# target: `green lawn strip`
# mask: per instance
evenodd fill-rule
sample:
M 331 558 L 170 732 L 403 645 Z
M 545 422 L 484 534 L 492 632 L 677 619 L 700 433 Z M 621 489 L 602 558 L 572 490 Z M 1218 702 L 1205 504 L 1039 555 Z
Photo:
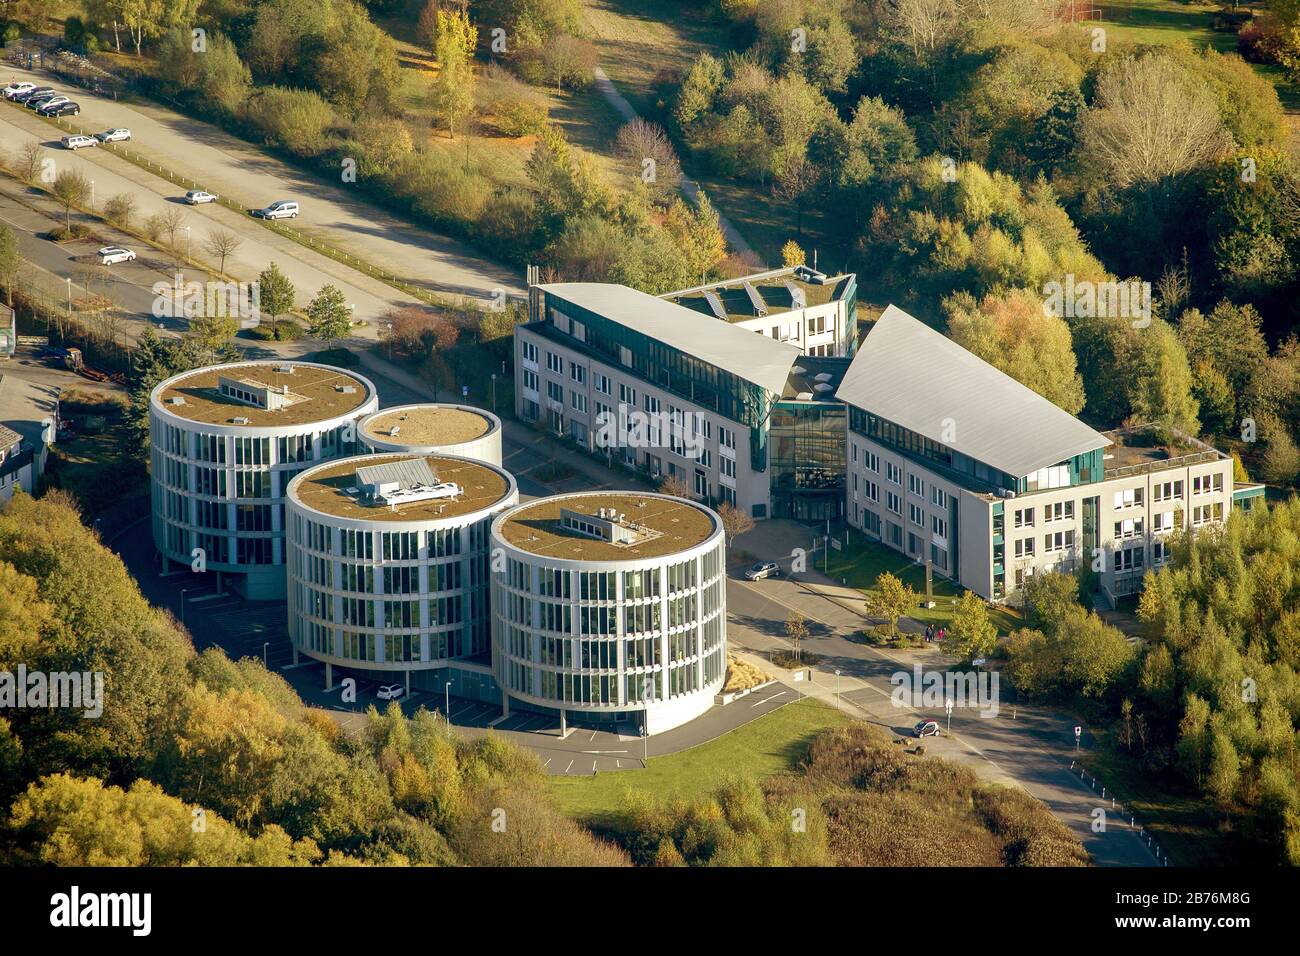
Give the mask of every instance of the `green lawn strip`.
M 1209 866 L 1240 865 L 1250 862 L 1241 856 L 1247 849 L 1230 833 L 1225 834 L 1219 827 L 1222 817 L 1203 798 L 1188 790 L 1165 789 L 1164 783 L 1171 778 L 1168 774 L 1154 773 L 1133 756 L 1125 752 L 1115 734 L 1108 730 L 1095 730 L 1096 745 L 1080 757 L 1080 762 L 1108 793 L 1116 795 L 1123 806 L 1130 809 L 1138 824 L 1150 831 L 1175 866 Z M 1131 817 L 1117 812 L 1110 815 L 1109 826 L 1129 827 Z
M 826 573 L 835 580 L 864 592 L 864 602 L 866 593 L 872 591 L 878 576 L 886 572 L 892 573 L 924 597 L 925 591 L 925 568 L 915 563 L 912 559 L 851 529 L 842 551 L 831 551 Z M 956 602 L 962 591 L 960 587 L 942 576 L 934 573 L 932 591 L 935 608 L 918 607 L 907 615 L 924 624 L 946 625 L 950 622 Z M 988 615 L 1003 635 L 1023 625 L 1022 617 L 1015 608 L 990 604 Z M 823 568 L 819 561 L 817 569 Z
M 554 776 L 550 779 L 551 793 L 562 812 L 587 824 L 610 824 L 617 818 L 625 793 L 635 790 L 664 798 L 680 797 L 689 799 L 705 795 L 730 776 L 741 775 L 760 779 L 775 773 L 794 768 L 813 738 L 824 730 L 848 723 L 849 718 L 819 701 L 805 697 L 704 744 L 670 755 L 650 758 L 648 768 L 598 773 L 594 776 Z M 637 747 L 633 741 L 629 757 L 635 759 Z

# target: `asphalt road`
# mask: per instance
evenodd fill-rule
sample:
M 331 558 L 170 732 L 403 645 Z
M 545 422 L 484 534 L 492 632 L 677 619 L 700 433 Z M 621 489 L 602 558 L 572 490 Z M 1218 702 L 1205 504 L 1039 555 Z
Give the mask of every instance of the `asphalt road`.
M 83 108 L 79 117 L 69 118 L 92 132 L 118 126 L 130 128 L 134 137 L 128 147 L 145 158 L 204 184 L 205 189 L 257 209 L 278 199 L 295 199 L 302 205 L 302 215 L 291 223 L 293 228 L 322 239 L 410 282 L 436 292 L 490 300 L 498 288 L 516 297 L 525 294 L 516 271 L 486 259 L 462 243 L 406 223 L 365 201 L 354 184 L 332 183 L 280 161 L 267 152 L 226 133 L 212 125 L 150 102 L 119 102 L 75 88 L 66 92 Z M 10 67 L 13 78 L 63 88 L 46 74 Z
M 328 282 L 340 288 L 354 307 L 356 318 L 373 319 L 396 307 L 418 303 L 413 298 L 265 228 L 249 218 L 217 204 L 192 207 L 182 204 L 190 231 L 179 230 L 177 242 L 189 244 L 196 259 L 209 260 L 202 247 L 210 231 L 221 228 L 240 236 L 243 242 L 226 261 L 227 274 L 249 282 L 273 259 L 296 286 L 300 306 Z M 21 107 L 0 100 L 0 141 L 17 147 L 33 138 L 42 144 L 42 158 L 53 160 L 55 172 L 67 168 L 77 169 L 94 183 L 94 199 L 97 207 L 114 194 L 132 194 L 137 202 L 136 222 L 177 205 L 183 192 L 167 181 L 99 148 L 72 151 L 61 148 L 58 129 Z

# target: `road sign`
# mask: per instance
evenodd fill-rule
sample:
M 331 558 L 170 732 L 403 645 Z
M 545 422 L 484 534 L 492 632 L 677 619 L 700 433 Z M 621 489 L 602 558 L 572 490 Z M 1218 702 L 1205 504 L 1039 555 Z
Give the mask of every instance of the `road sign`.
M 977 667 L 986 664 L 986 658 L 981 657 L 973 660 L 972 665 Z
M 948 698 L 945 702 L 945 709 L 947 714 L 949 715 L 953 712 L 954 706 L 954 702 L 952 698 Z
M 837 551 L 842 550 L 842 543 L 840 539 L 832 537 L 830 539 L 830 543 L 832 548 Z
M 1074 734 L 1077 739 L 1081 737 L 1082 730 L 1082 726 L 1074 726 Z
M 793 680 L 797 682 L 804 680 L 804 673 L 801 671 L 795 671 L 793 674 Z
M 40 347 L 49 345 L 49 340 L 48 336 L 18 335 L 17 342 L 19 345 Z

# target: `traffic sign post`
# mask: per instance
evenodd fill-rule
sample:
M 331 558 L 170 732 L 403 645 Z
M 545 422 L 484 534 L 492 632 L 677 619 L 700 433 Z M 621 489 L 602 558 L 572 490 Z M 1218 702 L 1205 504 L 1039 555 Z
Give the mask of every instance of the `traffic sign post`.
M 945 707 L 947 718 L 947 725 L 946 736 L 950 736 L 951 717 L 954 707 L 954 700 L 950 697 L 945 700 Z
M 1074 732 L 1076 744 L 1076 752 L 1079 749 L 1082 731 L 1082 727 L 1077 724 L 1074 728 Z

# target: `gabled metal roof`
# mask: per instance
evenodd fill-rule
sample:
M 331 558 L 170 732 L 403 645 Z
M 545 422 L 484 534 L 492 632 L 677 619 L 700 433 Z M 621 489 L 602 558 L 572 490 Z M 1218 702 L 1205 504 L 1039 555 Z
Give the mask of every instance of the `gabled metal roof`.
M 841 400 L 915 432 L 1013 476 L 1022 478 L 1040 469 L 1110 444 L 1110 440 L 1019 382 L 956 344 L 952 340 L 892 305 L 887 308 L 863 342 L 836 393 Z
M 555 297 L 569 302 L 739 377 L 777 395 L 783 392 L 792 366 L 801 353 L 797 348 L 752 331 L 718 321 L 702 321 L 698 312 L 622 285 L 576 282 L 545 284 L 536 287 Z

